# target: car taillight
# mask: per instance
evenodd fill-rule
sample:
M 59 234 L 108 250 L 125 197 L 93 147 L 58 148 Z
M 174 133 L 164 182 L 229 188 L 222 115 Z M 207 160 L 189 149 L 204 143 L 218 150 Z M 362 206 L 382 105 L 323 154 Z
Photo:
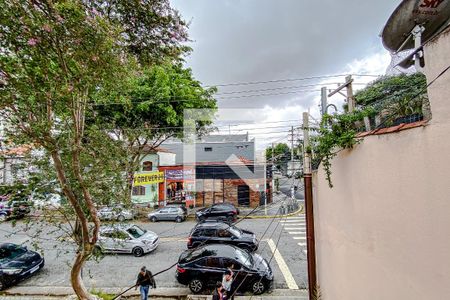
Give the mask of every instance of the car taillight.
M 233 214 L 237 214 L 237 210 L 233 210 Z
M 186 270 L 178 266 L 177 267 L 177 272 L 180 273 L 184 273 Z
M 192 243 L 192 237 L 188 237 L 188 245 L 191 245 Z

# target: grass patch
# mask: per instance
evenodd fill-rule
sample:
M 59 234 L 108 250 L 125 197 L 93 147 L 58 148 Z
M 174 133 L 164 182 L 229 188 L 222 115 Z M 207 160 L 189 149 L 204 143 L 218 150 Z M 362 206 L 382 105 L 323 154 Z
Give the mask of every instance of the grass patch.
M 104 300 L 114 300 L 112 299 L 116 296 L 113 294 L 108 294 L 98 290 L 93 289 L 91 292 L 91 294 L 92 294 L 99 297 Z

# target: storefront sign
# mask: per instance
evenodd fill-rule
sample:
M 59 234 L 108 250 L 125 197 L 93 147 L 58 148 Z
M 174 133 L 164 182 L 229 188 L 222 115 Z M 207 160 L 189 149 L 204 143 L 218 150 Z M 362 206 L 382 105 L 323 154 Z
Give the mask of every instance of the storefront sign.
M 151 172 L 145 173 L 135 174 L 133 180 L 133 186 L 140 186 L 144 185 L 153 184 L 164 182 L 164 172 L 161 172 L 157 171 L 155 172 Z
M 166 179 L 168 180 L 177 181 L 190 180 L 194 180 L 194 170 L 192 169 L 170 169 L 165 171 L 166 173 Z

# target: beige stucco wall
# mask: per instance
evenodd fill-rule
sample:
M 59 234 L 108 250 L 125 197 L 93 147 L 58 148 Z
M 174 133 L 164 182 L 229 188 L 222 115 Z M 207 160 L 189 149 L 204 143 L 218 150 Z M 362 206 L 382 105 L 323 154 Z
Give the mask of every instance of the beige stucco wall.
M 369 136 L 352 150 L 342 151 L 332 162 L 332 177 L 334 188 L 329 189 L 323 170 L 314 175 L 314 200 L 318 281 L 324 299 L 404 300 L 450 299 L 450 70 L 430 87 L 429 93 L 433 118 L 427 126 L 384 135 Z M 426 74 L 429 81 L 436 77 L 443 69 L 450 65 L 450 35 L 446 34 L 426 46 Z

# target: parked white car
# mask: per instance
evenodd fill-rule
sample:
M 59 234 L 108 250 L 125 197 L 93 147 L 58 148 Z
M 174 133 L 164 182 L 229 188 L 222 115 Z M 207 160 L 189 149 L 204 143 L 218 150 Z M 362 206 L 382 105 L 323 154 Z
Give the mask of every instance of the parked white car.
M 115 220 L 121 222 L 125 221 L 126 220 L 132 220 L 134 216 L 133 212 L 130 210 L 126 209 L 121 206 L 115 206 L 111 207 L 105 207 L 98 210 L 97 215 L 98 216 L 100 220 Z
M 130 224 L 126 225 L 122 224 L 121 225 L 107 226 L 100 226 L 99 239 L 97 243 L 97 250 L 99 250 L 103 253 L 130 253 L 137 257 L 141 256 L 147 253 L 151 252 L 157 248 L 159 242 L 159 238 L 156 233 L 143 229 L 136 225 Z

